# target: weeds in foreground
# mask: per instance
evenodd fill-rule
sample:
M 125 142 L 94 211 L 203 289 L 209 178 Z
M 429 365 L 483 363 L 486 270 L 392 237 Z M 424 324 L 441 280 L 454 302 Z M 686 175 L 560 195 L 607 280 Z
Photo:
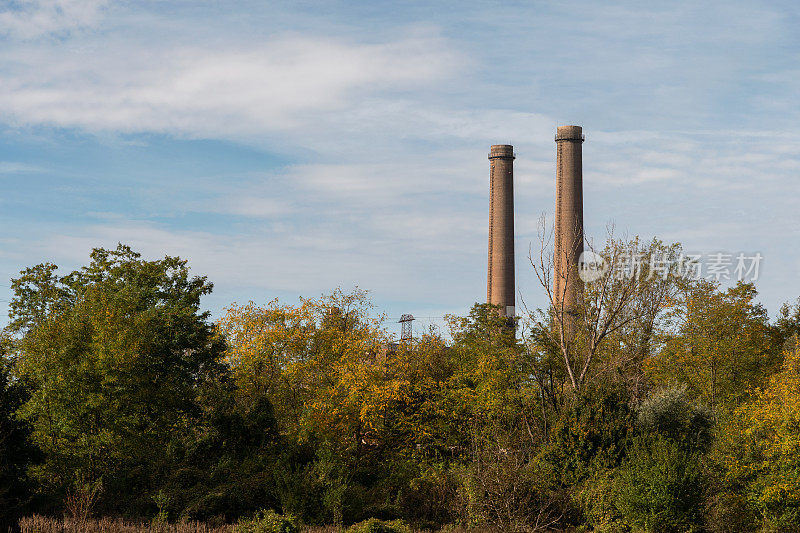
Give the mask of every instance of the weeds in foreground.
M 147 532 L 158 533 L 234 533 L 236 530 L 234 526 L 213 527 L 201 522 L 182 522 L 171 524 L 163 523 L 143 524 L 127 523 L 120 519 L 103 518 L 95 520 L 91 519 L 80 519 L 66 518 L 62 520 L 35 515 L 21 519 L 19 524 L 22 533 L 143 533 Z

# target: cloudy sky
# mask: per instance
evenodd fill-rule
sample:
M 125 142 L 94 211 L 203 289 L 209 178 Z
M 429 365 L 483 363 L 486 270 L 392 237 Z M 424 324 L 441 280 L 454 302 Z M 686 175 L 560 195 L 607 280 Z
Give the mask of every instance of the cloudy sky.
M 794 1 L 663 2 L 651 9 L 640 2 L 349 2 L 0 0 L 0 281 L 0 307 L 9 299 L 8 281 L 23 267 L 47 260 L 69 270 L 85 263 L 91 247 L 128 243 L 148 256 L 179 255 L 189 260 L 194 273 L 208 275 L 217 288 L 205 303 L 217 316 L 231 301 L 295 300 L 357 285 L 370 290 L 378 308 L 393 318 L 404 312 L 433 317 L 463 311 L 485 297 L 488 146 L 513 143 L 516 152 L 517 268 L 520 294 L 533 306 L 543 302 L 525 257 L 542 213 L 553 214 L 555 129 L 558 124 L 583 125 L 586 232 L 600 240 L 611 221 L 620 233 L 677 241 L 697 252 L 761 253 L 764 257 L 758 282 L 761 298 L 773 317 L 782 303 L 800 296 L 800 267 L 798 202 L 800 163 L 800 8 Z

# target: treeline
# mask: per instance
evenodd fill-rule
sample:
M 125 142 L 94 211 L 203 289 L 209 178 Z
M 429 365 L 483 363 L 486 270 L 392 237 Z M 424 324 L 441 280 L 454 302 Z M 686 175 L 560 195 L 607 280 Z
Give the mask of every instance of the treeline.
M 488 305 L 475 305 L 466 317 L 450 317 L 447 335 L 432 330 L 404 343 L 393 343 L 363 291 L 341 292 L 287 306 L 280 303 L 232 305 L 217 324 L 200 307 L 200 298 L 213 290 L 206 277 L 191 277 L 185 261 L 171 257 L 149 262 L 122 244 L 115 250 L 94 249 L 89 265 L 63 276 L 52 263 L 30 267 L 14 280 L 9 324 L 3 334 L 0 379 L 0 508 L 8 525 L 29 514 L 201 520 L 227 524 L 268 509 L 295 516 L 307 524 L 349 525 L 371 517 L 403 520 L 417 528 L 475 527 L 517 531 L 797 531 L 800 517 L 800 305 L 788 306 L 771 322 L 750 283 L 728 288 L 678 275 L 619 278 L 609 274 L 584 286 L 580 308 L 574 311 L 575 338 L 565 340 L 563 318 L 546 309 L 509 322 Z M 678 246 L 610 242 L 604 253 L 613 257 L 625 251 L 679 253 Z

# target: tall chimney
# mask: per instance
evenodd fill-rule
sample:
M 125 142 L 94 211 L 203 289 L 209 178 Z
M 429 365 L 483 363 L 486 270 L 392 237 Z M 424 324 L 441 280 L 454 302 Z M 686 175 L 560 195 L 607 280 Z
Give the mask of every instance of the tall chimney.
M 515 280 L 513 170 L 514 153 L 512 145 L 493 145 L 490 149 L 489 157 L 490 165 L 490 194 L 487 299 L 488 303 L 500 306 L 501 316 L 513 317 L 515 313 Z
M 584 247 L 582 184 L 582 145 L 584 138 L 581 126 L 568 125 L 558 127 L 555 139 L 557 146 L 556 206 L 555 225 L 555 258 L 553 287 L 556 312 L 564 312 L 571 316 L 575 314 L 581 283 L 578 273 L 578 263 Z M 569 319 L 567 333 L 573 337 L 574 320 Z

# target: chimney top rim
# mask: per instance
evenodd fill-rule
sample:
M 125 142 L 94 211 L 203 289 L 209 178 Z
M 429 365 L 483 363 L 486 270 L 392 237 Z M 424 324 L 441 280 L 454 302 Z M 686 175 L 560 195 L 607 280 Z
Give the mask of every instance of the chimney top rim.
M 582 132 L 582 127 L 575 125 L 566 125 L 562 126 L 558 126 L 554 141 L 579 141 L 583 142 L 585 140 L 585 136 Z
M 516 158 L 513 149 L 513 145 L 507 144 L 498 144 L 496 145 L 492 145 L 490 148 L 489 159 L 497 158 Z

